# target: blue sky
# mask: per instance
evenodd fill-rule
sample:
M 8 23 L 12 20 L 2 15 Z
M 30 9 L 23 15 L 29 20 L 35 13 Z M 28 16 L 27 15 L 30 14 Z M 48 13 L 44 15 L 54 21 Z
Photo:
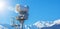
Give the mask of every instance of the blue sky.
M 29 16 L 28 20 L 25 21 L 25 24 L 33 24 L 34 22 L 43 20 L 44 21 L 53 21 L 57 19 L 60 19 L 60 0 L 7 0 L 5 1 L 9 3 L 8 7 L 9 6 L 15 7 L 16 4 L 27 5 L 29 6 Z M 12 16 L 17 16 L 18 14 L 13 11 L 7 9 L 7 11 L 5 8 L 4 12 L 0 12 L 0 22 L 3 23 L 10 24 L 10 20 Z

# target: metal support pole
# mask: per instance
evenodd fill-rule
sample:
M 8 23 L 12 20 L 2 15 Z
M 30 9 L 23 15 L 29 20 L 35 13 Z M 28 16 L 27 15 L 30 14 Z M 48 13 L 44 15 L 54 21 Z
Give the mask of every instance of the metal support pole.
M 24 20 L 20 20 L 20 29 L 23 29 L 23 26 Z

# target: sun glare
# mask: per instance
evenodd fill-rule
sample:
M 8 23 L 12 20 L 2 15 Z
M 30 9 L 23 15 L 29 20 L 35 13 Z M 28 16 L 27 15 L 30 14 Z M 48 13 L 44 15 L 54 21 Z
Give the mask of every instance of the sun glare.
M 7 6 L 7 2 L 5 1 L 0 1 L 0 13 L 4 13 L 5 9 L 6 11 Z
M 2 9 L 6 8 L 6 2 L 0 2 L 0 9 Z
M 4 7 L 5 3 L 1 2 L 0 3 L 0 8 Z

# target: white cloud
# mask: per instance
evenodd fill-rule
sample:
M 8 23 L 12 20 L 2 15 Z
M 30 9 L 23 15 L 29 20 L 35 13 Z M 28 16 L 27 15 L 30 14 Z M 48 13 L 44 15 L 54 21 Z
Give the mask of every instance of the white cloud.
M 8 8 L 10 11 L 14 11 L 15 8 L 11 6 L 10 6 Z
M 7 7 L 9 11 L 12 11 L 18 13 L 15 8 L 16 7 L 10 6 L 8 7 Z

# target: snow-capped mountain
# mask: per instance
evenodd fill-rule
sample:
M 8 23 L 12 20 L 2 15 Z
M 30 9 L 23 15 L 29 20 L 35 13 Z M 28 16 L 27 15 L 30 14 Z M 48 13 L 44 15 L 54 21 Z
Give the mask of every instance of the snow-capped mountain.
M 40 29 L 60 29 L 60 24 L 56 24 L 50 27 L 44 27 Z
M 60 18 L 59 20 L 51 21 L 53 22 L 49 21 L 51 22 L 47 21 L 38 21 L 35 23 L 31 25 L 24 25 L 23 29 L 60 29 Z M 15 27 L 10 26 L 12 25 L 6 24 L 0 24 L 0 29 L 15 29 Z
M 33 24 L 33 25 L 37 26 L 34 28 L 43 29 L 60 29 L 60 19 L 53 21 L 37 21 L 37 22 Z

